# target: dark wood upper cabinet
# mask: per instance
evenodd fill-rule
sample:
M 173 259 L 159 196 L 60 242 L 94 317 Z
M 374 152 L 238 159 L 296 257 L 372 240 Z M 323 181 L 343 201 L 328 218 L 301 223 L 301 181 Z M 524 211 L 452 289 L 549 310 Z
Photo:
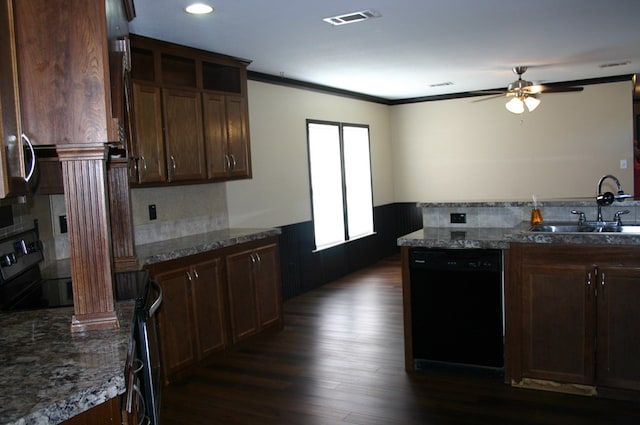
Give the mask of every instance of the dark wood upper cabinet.
M 133 137 L 128 149 L 132 161 L 131 184 L 144 185 L 158 185 L 174 183 L 192 183 L 251 178 L 251 166 L 248 113 L 246 68 L 249 62 L 243 60 L 131 34 L 131 41 L 133 101 L 132 118 Z M 166 165 L 160 164 L 162 157 Z
M 62 0 L 13 0 L 15 20 L 18 70 L 23 130 L 35 145 L 90 144 L 122 141 L 124 112 L 121 80 L 126 52 L 126 36 L 128 25 L 123 0 L 98 0 L 71 2 Z M 115 41 L 119 39 L 125 40 L 120 49 Z M 119 101 L 112 108 L 112 97 Z
M 0 198 L 23 195 L 29 192 L 29 188 L 26 179 L 33 167 L 28 164 L 29 168 L 25 169 L 25 162 L 33 158 L 33 150 L 26 157 L 23 145 L 21 124 L 16 53 L 14 17 L 13 10 L 13 2 L 9 0 L 2 0 L 0 4 L 0 138 Z

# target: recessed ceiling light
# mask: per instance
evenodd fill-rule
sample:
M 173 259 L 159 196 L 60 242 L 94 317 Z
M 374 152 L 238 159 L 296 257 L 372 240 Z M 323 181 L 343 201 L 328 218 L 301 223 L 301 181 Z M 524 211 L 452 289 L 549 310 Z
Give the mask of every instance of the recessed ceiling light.
M 195 3 L 190 5 L 185 8 L 185 11 L 190 14 L 207 14 L 212 13 L 215 9 L 211 6 L 206 4 L 200 3 Z

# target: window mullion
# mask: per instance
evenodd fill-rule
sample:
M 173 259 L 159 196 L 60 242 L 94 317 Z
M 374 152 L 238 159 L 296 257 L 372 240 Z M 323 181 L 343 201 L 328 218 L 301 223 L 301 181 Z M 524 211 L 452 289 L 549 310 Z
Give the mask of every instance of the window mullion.
M 341 122 L 339 125 L 339 136 L 340 152 L 341 174 L 343 205 L 344 236 L 345 241 L 349 241 L 348 215 L 347 198 L 346 176 L 345 171 L 345 164 L 344 141 L 344 127 Z

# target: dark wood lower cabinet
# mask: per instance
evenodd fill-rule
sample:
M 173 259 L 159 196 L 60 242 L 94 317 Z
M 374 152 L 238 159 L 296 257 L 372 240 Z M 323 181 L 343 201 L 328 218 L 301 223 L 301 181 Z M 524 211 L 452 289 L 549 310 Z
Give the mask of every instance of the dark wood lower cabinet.
M 229 348 L 234 344 L 259 333 L 265 329 L 282 325 L 282 309 L 279 261 L 277 237 L 262 240 L 147 266 L 151 277 L 163 288 L 163 302 L 158 312 L 161 353 L 165 383 L 169 383 L 183 371 L 212 355 Z
M 123 422 L 123 418 L 120 411 L 121 401 L 120 397 L 115 397 L 82 413 L 67 420 L 62 423 L 64 425 L 91 425 L 120 424 L 122 423 L 129 424 L 129 422 Z
M 595 323 L 595 297 L 590 294 L 591 290 L 585 279 L 589 272 L 585 265 L 529 265 L 523 266 L 522 301 L 522 375 L 526 377 L 592 385 L 594 377 Z
M 638 304 L 640 299 L 640 267 L 611 267 L 602 268 L 600 286 L 598 290 L 597 333 L 598 337 L 597 352 L 597 365 L 596 374 L 598 384 L 609 387 L 640 390 L 640 308 Z
M 640 309 L 636 307 L 640 295 L 640 248 L 629 246 L 594 246 L 531 244 L 513 244 L 510 251 L 510 271 L 506 286 L 507 306 L 507 352 L 510 358 L 507 373 L 513 383 L 519 383 L 527 379 L 551 381 L 562 384 L 591 386 L 597 392 L 615 390 L 640 390 Z
M 240 341 L 281 320 L 281 296 L 278 249 L 275 243 L 257 248 L 246 250 L 227 256 L 227 269 L 232 337 L 234 342 Z

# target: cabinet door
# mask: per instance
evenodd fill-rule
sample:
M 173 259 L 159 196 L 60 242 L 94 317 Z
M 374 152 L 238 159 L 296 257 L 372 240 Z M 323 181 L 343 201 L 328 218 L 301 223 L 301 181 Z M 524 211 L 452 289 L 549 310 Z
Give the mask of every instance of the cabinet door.
M 279 321 L 281 317 L 281 286 L 279 270 L 279 262 L 278 249 L 276 244 L 272 244 L 256 250 L 254 255 L 256 255 L 258 261 L 253 264 L 255 272 L 255 285 L 258 305 L 259 323 L 261 327 L 265 327 Z
M 19 108 L 18 82 L 13 14 L 13 2 L 9 0 L 2 0 L 0 4 L 0 132 L 0 199 L 12 195 L 23 195 L 27 193 L 28 189 L 25 177 L 24 156 L 22 147 L 20 117 Z
M 251 176 L 250 163 L 250 158 L 248 122 L 248 114 L 246 98 L 238 96 L 227 96 L 225 101 L 227 121 L 227 132 L 228 154 L 231 162 L 231 166 L 229 172 L 229 176 L 237 178 Z
M 133 88 L 134 136 L 133 141 L 134 145 L 133 154 L 136 158 L 137 166 L 138 183 L 150 183 L 163 182 L 167 181 L 166 170 L 166 161 L 162 131 L 161 93 L 159 87 L 133 82 Z
M 198 334 L 199 358 L 205 357 L 211 353 L 226 348 L 227 342 L 225 328 L 225 316 L 222 271 L 222 261 L 219 257 L 212 260 L 197 264 L 192 267 L 193 283 L 193 296 L 195 324 Z
M 194 321 L 191 294 L 191 280 L 188 268 L 181 268 L 174 271 L 159 274 L 154 277 L 163 290 L 163 301 L 158 311 L 158 319 L 160 328 L 162 361 L 165 379 L 181 369 L 191 364 L 197 360 L 195 332 L 193 325 Z
M 169 181 L 201 180 L 206 178 L 201 96 L 199 92 L 185 90 L 163 89 L 163 105 L 165 129 L 165 143 L 167 155 L 167 166 L 169 170 Z
M 552 265 L 523 265 L 522 308 L 523 313 L 522 346 L 522 374 L 526 377 L 570 383 L 593 384 L 594 380 L 595 277 L 590 267 L 567 264 Z
M 256 333 L 259 328 L 258 321 L 255 286 L 253 280 L 253 264 L 258 260 L 252 255 L 252 251 L 245 251 L 229 255 L 226 260 L 227 278 L 232 335 L 234 343 Z
M 64 0 L 14 0 L 19 78 L 23 129 L 35 145 L 78 144 L 101 144 L 120 139 L 111 115 L 110 84 L 107 43 L 105 1 L 91 1 L 71 2 Z
M 640 299 L 640 268 L 634 267 L 601 267 L 597 291 L 598 306 L 597 381 L 598 385 L 626 389 L 640 390 L 640 309 L 637 304 Z
M 227 153 L 227 132 L 225 106 L 225 96 L 211 93 L 205 93 L 203 100 L 205 139 L 207 159 L 208 177 L 212 179 L 219 178 L 224 178 L 231 163 Z

